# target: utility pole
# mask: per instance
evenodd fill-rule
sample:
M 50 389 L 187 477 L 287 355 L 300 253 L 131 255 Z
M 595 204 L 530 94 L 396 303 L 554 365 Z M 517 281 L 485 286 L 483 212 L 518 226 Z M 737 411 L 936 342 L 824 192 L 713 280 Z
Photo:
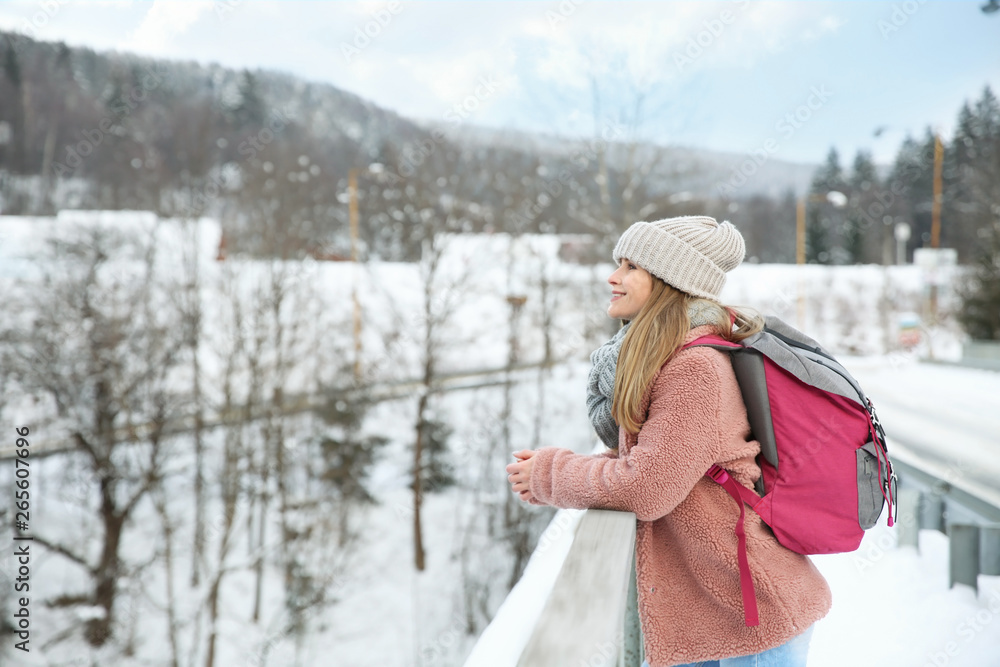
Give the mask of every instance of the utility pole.
M 935 133 L 934 169 L 933 176 L 933 192 L 932 215 L 931 248 L 940 248 L 941 207 L 942 201 L 942 178 L 943 146 L 939 134 Z
M 935 132 L 935 143 L 933 177 L 932 224 L 931 233 L 931 248 L 939 250 L 940 244 L 941 211 L 942 197 L 942 177 L 943 147 L 939 133 Z M 938 298 L 937 287 L 937 275 L 931 283 L 929 298 L 930 321 L 932 325 L 937 323 Z M 931 353 L 933 359 L 933 349 Z
M 361 365 L 362 343 L 361 339 L 362 325 L 361 309 L 358 294 L 358 284 L 360 277 L 358 245 L 359 228 L 357 194 L 357 169 L 352 167 L 349 171 L 349 208 L 352 268 L 353 272 L 352 291 L 353 315 L 354 355 L 353 374 L 355 382 L 359 383 L 361 379 Z
M 829 202 L 837 208 L 841 208 L 846 205 L 846 197 L 840 191 L 830 191 L 822 194 L 814 193 L 798 198 L 796 212 L 796 265 L 802 265 L 806 264 L 806 208 L 807 202 Z M 799 277 L 797 283 L 798 296 L 797 301 L 797 325 L 800 330 L 805 326 L 805 298 L 802 271 L 798 270 Z
M 801 197 L 797 203 L 796 230 L 796 263 L 799 267 L 805 264 L 806 248 L 805 238 L 806 234 L 806 197 Z M 800 268 L 796 272 L 798 276 L 797 283 L 797 325 L 800 330 L 804 328 L 805 312 L 805 297 L 803 283 L 802 269 Z

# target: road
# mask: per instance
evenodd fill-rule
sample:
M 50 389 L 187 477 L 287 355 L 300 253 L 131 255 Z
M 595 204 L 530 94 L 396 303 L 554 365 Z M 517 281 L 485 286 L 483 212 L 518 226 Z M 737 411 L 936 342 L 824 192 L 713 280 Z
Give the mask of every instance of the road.
M 896 448 L 944 480 L 1000 505 L 1000 372 L 949 365 L 917 362 L 908 359 L 888 357 L 879 359 L 849 358 L 841 360 L 869 395 L 885 428 L 891 455 Z

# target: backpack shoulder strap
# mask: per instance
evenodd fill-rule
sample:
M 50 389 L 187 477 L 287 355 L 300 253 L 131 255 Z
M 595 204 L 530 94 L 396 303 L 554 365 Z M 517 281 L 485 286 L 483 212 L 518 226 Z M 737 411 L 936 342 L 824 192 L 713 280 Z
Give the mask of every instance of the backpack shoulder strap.
M 779 466 L 779 460 L 771 415 L 770 400 L 767 388 L 763 357 L 761 352 L 744 344 L 729 341 L 718 335 L 706 335 L 698 338 L 685 345 L 682 349 L 695 346 L 705 346 L 730 353 L 732 364 L 747 411 L 748 418 L 753 436 L 761 444 L 761 456 L 777 470 Z M 763 482 L 758 484 L 758 495 L 764 495 Z
M 730 349 L 743 347 L 742 345 L 727 340 L 716 334 L 709 334 L 695 339 L 687 344 L 683 345 L 681 349 L 686 349 L 691 347 L 700 346 L 711 347 L 717 349 Z
M 735 480 L 719 465 L 714 465 L 704 474 L 720 484 L 739 505 L 740 513 L 735 529 L 738 540 L 738 560 L 741 591 L 744 609 L 745 625 L 751 627 L 759 625 L 759 618 L 754 586 L 748 560 L 744 522 L 745 517 L 744 502 L 754 502 L 743 495 L 745 493 L 759 501 L 758 497 Z
M 738 505 L 740 510 L 740 515 L 735 528 L 738 541 L 738 561 L 745 625 L 749 627 L 759 626 L 759 616 L 754 585 L 749 565 L 746 543 L 744 504 L 748 504 L 753 508 L 761 500 L 760 496 L 740 484 L 719 465 L 713 464 L 705 475 L 722 486 Z M 745 348 L 741 344 L 726 340 L 719 335 L 706 335 L 698 338 L 683 346 L 682 350 L 696 346 L 705 346 L 725 351 Z M 763 394 L 766 398 L 766 389 Z

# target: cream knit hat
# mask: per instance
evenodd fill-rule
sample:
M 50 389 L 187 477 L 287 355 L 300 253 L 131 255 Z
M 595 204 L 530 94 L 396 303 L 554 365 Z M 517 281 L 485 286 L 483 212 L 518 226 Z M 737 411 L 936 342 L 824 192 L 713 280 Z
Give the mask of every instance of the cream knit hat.
M 670 285 L 689 294 L 710 299 L 717 302 L 726 278 L 725 274 L 740 264 L 745 256 L 745 243 L 739 231 L 728 221 L 720 223 L 708 216 L 684 216 L 649 222 L 636 222 L 623 233 L 613 251 L 613 257 L 616 264 L 625 257 Z

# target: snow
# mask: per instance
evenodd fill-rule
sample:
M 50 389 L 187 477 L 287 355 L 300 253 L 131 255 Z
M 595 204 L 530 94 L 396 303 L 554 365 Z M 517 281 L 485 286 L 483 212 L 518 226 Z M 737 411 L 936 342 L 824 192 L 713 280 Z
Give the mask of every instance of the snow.
M 408 456 L 416 414 L 413 397 L 381 402 L 368 414 L 363 431 L 390 439 L 369 484 L 378 501 L 351 517 L 359 538 L 348 551 L 328 546 L 324 584 L 335 603 L 308 618 L 308 634 L 300 640 L 284 631 L 282 571 L 269 568 L 263 589 L 264 613 L 257 623 L 248 617 L 254 594 L 242 507 L 222 596 L 216 665 L 405 665 L 514 664 L 569 544 L 579 513 L 557 513 L 517 586 L 507 595 L 510 557 L 476 514 L 503 502 L 504 426 L 502 385 L 434 395 L 433 412 L 453 427 L 452 460 L 464 483 L 425 497 L 427 569 L 419 574 L 413 568 Z M 919 361 L 933 351 L 936 359 L 956 359 L 962 338 L 948 317 L 956 306 L 944 288 L 940 300 L 944 323 L 920 327 L 921 340 L 912 352 L 901 347 L 898 336 L 904 321 L 924 311 L 927 281 L 918 267 L 744 265 L 730 275 L 722 300 L 780 316 L 836 352 L 873 398 L 890 437 L 890 449 L 963 474 L 958 482 L 996 493 L 1000 476 L 1000 374 Z M 448 236 L 433 307 L 451 313 L 440 329 L 440 373 L 502 367 L 507 363 L 512 294 L 528 296 L 519 316 L 521 362 L 542 359 L 542 315 L 552 313 L 551 346 L 562 363 L 545 372 L 529 369 L 512 373 L 510 448 L 556 445 L 587 452 L 595 444 L 583 403 L 588 353 L 609 336 L 615 325 L 603 315 L 610 266 L 588 267 L 561 262 L 554 237 L 491 235 Z M 345 350 L 353 350 L 350 292 L 357 285 L 363 313 L 362 358 L 366 378 L 397 382 L 418 377 L 424 328 L 421 265 L 251 261 L 233 256 L 218 263 L 219 223 L 206 218 L 189 228 L 139 212 L 62 212 L 57 219 L 0 217 L 0 287 L 37 274 L 45 238 L 73 228 L 112 227 L 156 235 L 167 275 L 185 253 L 196 252 L 205 302 L 216 306 L 233 293 L 252 305 L 275 272 L 287 271 L 303 291 L 282 318 L 299 324 L 305 359 L 284 385 L 290 393 L 340 383 Z M 834 589 L 834 609 L 815 631 L 810 667 L 838 664 L 989 667 L 1000 664 L 1000 580 L 981 576 L 979 594 L 947 583 L 947 538 L 935 532 L 920 532 L 920 550 L 895 546 L 894 532 L 882 524 L 868 533 L 858 553 L 813 558 Z M 128 658 L 119 644 L 96 652 L 78 637 L 56 642 L 55 633 L 92 608 L 45 607 L 41 600 L 81 590 L 86 578 L 78 566 L 40 550 L 33 563 L 33 662 L 0 652 L 2 664 L 71 664 L 164 665 L 168 654 L 165 569 L 159 564 L 122 583 L 121 628 L 133 644 Z M 32 461 L 33 524 L 96 559 L 94 489 L 80 454 L 65 454 Z M 189 435 L 170 438 L 170 473 L 165 494 L 168 510 L 177 523 L 173 573 L 183 665 L 203 664 L 205 586 L 190 587 L 192 458 Z M 153 504 L 145 500 L 127 527 L 123 554 L 132 565 L 162 557 L 163 541 Z M 209 309 L 203 364 L 209 385 L 216 382 L 232 340 L 226 307 Z M 289 451 L 304 460 L 323 425 L 306 415 L 287 420 Z M 47 407 L 15 396 L 3 407 L 3 420 L 42 425 Z M 212 484 L 218 478 L 223 432 L 206 434 Z M 219 525 L 222 507 L 214 496 L 205 512 L 211 534 Z M 10 542 L 0 544 L 0 580 L 12 570 Z M 464 579 L 481 585 L 480 606 L 470 611 Z M 10 489 L 13 467 L 0 460 L 0 488 Z M 539 282 L 544 275 L 552 289 L 544 305 Z
M 966 586 L 948 587 L 948 538 L 937 531 L 919 531 L 919 550 L 909 546 L 897 547 L 894 531 L 886 526 L 884 521 L 867 533 L 858 551 L 854 553 L 811 557 L 831 585 L 834 601 L 832 611 L 817 624 L 811 643 L 809 667 L 823 667 L 848 664 L 861 667 L 885 665 L 975 667 L 995 667 L 1000 664 L 1000 578 L 980 575 L 978 595 Z

